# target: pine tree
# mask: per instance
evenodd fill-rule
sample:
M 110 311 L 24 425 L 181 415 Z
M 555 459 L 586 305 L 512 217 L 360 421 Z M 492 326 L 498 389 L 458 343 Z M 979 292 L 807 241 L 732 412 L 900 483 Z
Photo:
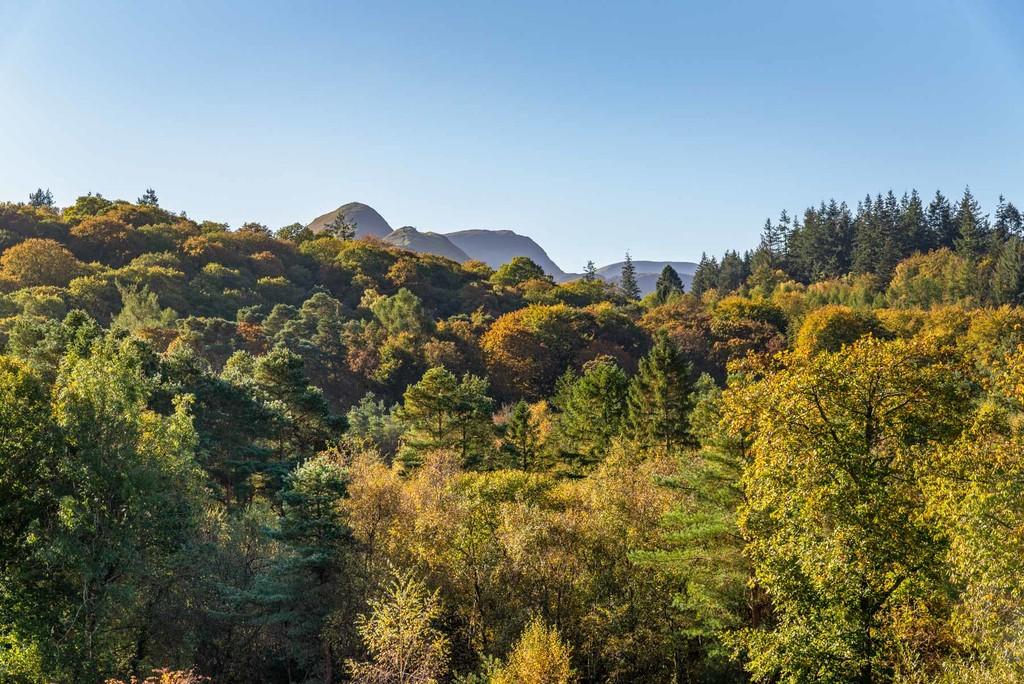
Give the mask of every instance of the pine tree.
M 1000 195 L 995 217 L 993 238 L 999 246 L 1013 236 L 1019 236 L 1024 237 L 1024 218 L 1019 210 L 1011 203 L 1007 202 L 1004 196 Z
M 525 471 L 535 466 L 539 448 L 539 433 L 538 428 L 531 415 L 529 406 L 525 401 L 521 400 L 514 405 L 506 424 L 502 444 L 502 449 L 509 457 L 512 464 Z
M 970 259 L 978 258 L 985 252 L 988 242 L 989 232 L 987 217 L 983 214 L 980 206 L 968 187 L 964 189 L 964 194 L 959 204 L 955 219 L 959 229 L 959 235 L 955 245 L 958 253 Z
M 900 212 L 900 230 L 907 242 L 907 252 L 905 256 L 918 252 L 923 253 L 935 248 L 934 236 L 929 228 L 926 213 L 920 196 L 916 190 L 912 190 L 909 196 L 904 195 Z
M 564 457 L 580 466 L 589 466 L 603 458 L 611 444 L 612 439 L 619 433 L 624 412 L 628 382 L 624 372 L 611 357 L 602 356 L 587 363 L 580 377 L 569 376 L 559 383 L 559 394 L 552 403 L 561 409 L 558 421 L 558 438 Z
M 702 253 L 700 261 L 695 271 L 693 279 L 691 282 L 691 293 L 699 297 L 709 290 L 716 288 L 718 283 L 719 271 L 719 266 L 717 260 L 713 257 L 709 258 L 706 253 Z
M 627 397 L 626 431 L 632 440 L 646 448 L 658 446 L 668 449 L 689 442 L 689 414 L 692 409 L 692 368 L 673 343 L 664 335 L 659 335 L 652 349 L 640 362 L 637 373 L 630 382 Z
M 682 281 L 675 269 L 670 265 L 666 263 L 656 283 L 655 298 L 658 303 L 665 303 L 673 294 L 682 293 L 685 289 Z
M 142 197 L 138 198 L 137 204 L 144 206 L 157 207 L 159 206 L 159 201 L 154 189 L 148 187 Z
M 29 195 L 29 204 L 34 207 L 41 208 L 52 208 L 54 205 L 54 200 L 52 194 L 49 189 L 44 190 L 40 188 Z
M 636 300 L 640 298 L 640 289 L 636 279 L 636 270 L 629 252 L 627 252 L 625 258 L 622 268 L 619 286 L 620 291 L 627 300 Z
M 356 235 L 356 229 L 355 225 L 347 221 L 344 215 L 339 212 L 327 226 L 324 232 L 331 236 L 344 241 L 349 241 L 354 239 Z
M 1020 303 L 1022 294 L 1024 294 L 1024 240 L 1016 235 L 1011 235 L 1001 248 L 993 271 L 991 285 L 991 295 L 994 303 L 999 305 Z
M 949 202 L 940 191 L 936 191 L 935 197 L 928 206 L 926 218 L 933 246 L 944 247 L 952 249 L 955 245 L 958 235 L 958 225 L 954 220 L 951 206 Z
M 786 226 L 781 222 L 773 225 L 769 217 L 765 222 L 761 235 L 760 245 L 760 249 L 767 258 L 767 265 L 773 269 L 777 268 L 781 263 L 785 248 L 785 243 L 786 237 L 785 230 Z M 786 219 L 788 224 L 788 217 L 783 210 L 782 217 Z
M 597 278 L 597 268 L 592 260 L 588 260 L 584 270 L 583 280 L 587 282 L 594 282 Z
M 732 292 L 740 287 L 746 279 L 747 275 L 747 266 L 735 250 L 730 250 L 725 253 L 718 271 L 718 276 L 716 286 L 720 293 L 724 294 Z

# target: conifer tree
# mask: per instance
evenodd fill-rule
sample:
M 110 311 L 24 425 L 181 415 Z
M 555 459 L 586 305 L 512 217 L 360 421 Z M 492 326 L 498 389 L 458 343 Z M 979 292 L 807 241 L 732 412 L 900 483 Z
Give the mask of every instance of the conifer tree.
M 159 201 L 154 189 L 148 187 L 144 194 L 137 200 L 137 204 L 145 206 L 155 207 L 159 207 Z
M 682 281 L 675 269 L 670 265 L 666 263 L 656 283 L 655 296 L 658 303 L 665 303 L 673 294 L 682 293 L 685 289 Z
M 1024 237 L 1024 218 L 1019 210 L 1011 203 L 1007 202 L 1004 196 L 1000 195 L 995 217 L 993 238 L 999 246 L 1013 236 L 1019 236 Z
M 748 275 L 747 271 L 747 267 L 743 260 L 735 250 L 728 250 L 724 255 L 718 270 L 718 276 L 716 286 L 720 293 L 725 294 L 733 291 L 739 288 L 743 283 Z
M 952 249 L 955 245 L 958 235 L 958 226 L 954 219 L 951 205 L 941 192 L 937 190 L 934 198 L 928 207 L 926 218 L 933 245 L 937 247 L 944 247 Z
M 767 259 L 767 265 L 773 269 L 778 267 L 781 262 L 785 247 L 785 241 L 786 237 L 784 224 L 780 223 L 776 224 L 772 223 L 769 217 L 765 222 L 761 235 L 760 245 L 760 249 L 765 255 Z M 788 220 L 788 217 L 783 210 L 782 216 Z
M 34 207 L 41 208 L 52 208 L 54 205 L 54 200 L 51 191 L 48 189 L 44 191 L 41 187 L 29 195 L 29 204 Z
M 719 267 L 716 257 L 709 258 L 706 253 L 702 253 L 700 261 L 695 271 L 693 279 L 691 283 L 691 293 L 699 297 L 707 291 L 717 287 L 719 274 Z
M 659 335 L 652 349 L 640 362 L 638 372 L 630 381 L 627 397 L 626 431 L 630 438 L 645 448 L 658 446 L 669 449 L 689 441 L 689 414 L 692 408 L 692 367 L 666 335 Z
M 919 194 L 915 188 L 909 195 L 904 195 L 900 212 L 900 230 L 907 240 L 908 249 L 904 257 L 916 252 L 927 252 L 936 246 L 933 235 L 929 228 L 925 209 Z
M 531 469 L 535 464 L 539 449 L 539 435 L 538 428 L 531 415 L 529 406 L 525 401 L 521 400 L 514 405 L 504 429 L 502 448 L 514 466 L 526 471 Z
M 994 303 L 998 305 L 1019 303 L 1024 289 L 1024 240 L 1013 234 L 1001 247 L 997 258 L 992 276 L 991 287 L 991 296 Z
M 584 367 L 584 372 L 577 378 L 570 377 L 560 384 L 560 391 L 554 402 L 562 411 L 558 421 L 559 439 L 563 453 L 568 459 L 586 467 L 597 462 L 606 454 L 612 440 L 619 432 L 624 412 L 628 382 L 624 372 L 611 357 L 603 356 L 588 362 Z
M 988 242 L 988 232 L 987 217 L 983 214 L 980 206 L 968 187 L 964 189 L 964 194 L 959 204 L 955 220 L 959 228 L 959 234 L 956 243 L 956 250 L 962 255 L 970 259 L 978 258 L 985 252 Z
M 356 235 L 356 226 L 346 220 L 345 216 L 339 212 L 330 223 L 326 227 L 325 232 L 331 236 L 344 241 L 349 241 L 354 239 Z
M 636 270 L 629 252 L 627 252 L 625 258 L 622 268 L 619 286 L 620 291 L 627 300 L 636 300 L 640 298 L 640 289 L 636 279 Z
M 587 282 L 591 282 L 597 279 L 597 268 L 592 260 L 588 260 L 584 270 L 583 280 Z

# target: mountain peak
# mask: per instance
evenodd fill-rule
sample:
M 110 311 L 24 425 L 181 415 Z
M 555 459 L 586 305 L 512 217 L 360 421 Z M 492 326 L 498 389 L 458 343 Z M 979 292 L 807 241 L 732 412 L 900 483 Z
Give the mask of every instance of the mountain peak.
M 356 237 L 372 236 L 382 238 L 390 234 L 393 230 L 388 223 L 375 209 L 361 202 L 351 202 L 341 206 L 314 219 L 307 227 L 315 233 L 323 230 L 329 225 L 340 215 L 346 222 L 355 226 L 356 230 Z

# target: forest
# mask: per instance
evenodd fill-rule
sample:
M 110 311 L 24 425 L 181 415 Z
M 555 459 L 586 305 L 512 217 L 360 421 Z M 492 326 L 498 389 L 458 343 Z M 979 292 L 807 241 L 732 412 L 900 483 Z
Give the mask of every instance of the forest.
M 758 245 L 703 258 L 689 287 L 667 266 L 655 292 L 641 298 L 629 259 L 614 286 L 592 273 L 559 285 L 525 256 L 498 267 L 408 252 L 355 233 L 341 220 L 316 232 L 297 223 L 274 230 L 255 222 L 233 228 L 163 208 L 152 189 L 133 202 L 89 194 L 62 208 L 41 188 L 25 201 L 0 203 L 0 681 L 6 684 L 159 682 L 163 684 L 454 684 L 694 682 L 980 683 L 1024 681 L 1024 219 L 1010 201 L 984 209 L 973 195 L 870 194 L 852 206 L 834 199 L 765 222 Z

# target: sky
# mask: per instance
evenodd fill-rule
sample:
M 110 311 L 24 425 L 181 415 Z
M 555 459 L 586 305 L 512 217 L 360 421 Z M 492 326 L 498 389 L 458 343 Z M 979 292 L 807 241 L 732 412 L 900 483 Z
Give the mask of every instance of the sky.
M 442 232 L 470 228 L 508 228 L 535 238 L 566 271 L 619 260 L 628 249 L 635 259 L 697 260 L 701 254 L 754 247 L 764 219 L 833 197 L 854 203 L 866 193 L 918 190 L 958 195 L 967 184 L 990 211 L 1000 193 L 1024 205 L 1024 2 L 987 0 L 608 2 L 531 1 L 419 2 L 16 2 L 0 0 L 0 201 L 23 201 L 35 187 L 50 188 L 61 206 L 90 191 L 130 200 L 155 187 L 163 207 L 235 226 L 256 220 L 273 228 L 314 217 L 352 200 L 371 204 L 395 227 L 409 225 Z

